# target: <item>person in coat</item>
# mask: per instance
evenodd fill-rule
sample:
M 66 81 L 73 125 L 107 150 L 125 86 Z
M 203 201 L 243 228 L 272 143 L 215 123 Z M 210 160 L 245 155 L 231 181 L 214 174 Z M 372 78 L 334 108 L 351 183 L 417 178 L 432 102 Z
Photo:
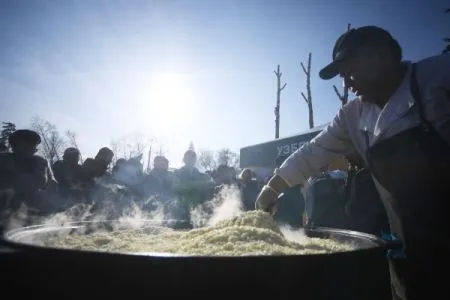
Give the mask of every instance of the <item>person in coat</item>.
M 402 60 L 402 50 L 399 44 L 387 31 L 375 26 L 366 26 L 350 30 L 337 40 L 332 53 L 333 61 L 318 73 L 322 79 L 330 79 L 338 75 L 343 78 L 345 84 L 358 98 L 342 107 L 329 126 L 313 139 L 291 155 L 275 173 L 258 197 L 256 207 L 271 212 L 279 194 L 289 187 L 303 183 L 323 166 L 338 158 L 356 151 L 362 156 L 371 173 L 387 213 L 391 229 L 403 245 L 404 259 L 390 259 L 391 277 L 394 299 L 439 299 L 448 294 L 446 280 L 450 258 L 450 219 L 449 214 L 450 185 L 447 180 L 450 162 L 450 53 L 429 57 L 414 63 Z
M 81 180 L 81 166 L 79 163 L 80 157 L 80 153 L 78 149 L 73 147 L 70 147 L 65 150 L 63 155 L 63 159 L 55 162 L 52 166 L 52 170 L 55 178 L 59 186 L 61 191 L 65 194 L 69 194 L 73 191 L 72 189 L 73 185 L 79 183 Z
M 239 176 L 239 183 L 238 183 L 241 194 L 241 199 L 242 207 L 243 211 L 251 211 L 255 209 L 255 202 L 259 192 L 259 186 L 257 180 L 253 176 L 251 169 L 245 168 Z
M 21 204 L 25 204 L 27 208 L 39 214 L 47 212 L 49 205 L 45 191 L 53 185 L 55 181 L 49 165 L 46 159 L 36 154 L 38 145 L 41 143 L 41 137 L 35 131 L 24 129 L 16 131 L 9 136 L 9 143 L 12 149 L 12 153 L 0 153 L 0 193 L 9 195 L 6 206 L 13 211 L 17 210 Z M 1 191 L 8 191 L 8 193 L 2 193 Z M 6 202 L 1 199 L 1 202 Z

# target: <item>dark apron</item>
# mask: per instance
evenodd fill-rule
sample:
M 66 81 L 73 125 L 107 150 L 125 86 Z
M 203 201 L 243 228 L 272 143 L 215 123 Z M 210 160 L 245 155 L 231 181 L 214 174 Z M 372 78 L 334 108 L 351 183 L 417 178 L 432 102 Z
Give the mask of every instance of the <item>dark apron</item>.
M 406 130 L 394 136 L 376 143 L 372 147 L 368 148 L 367 157 L 369 168 L 377 180 L 394 198 L 389 209 L 389 216 L 395 216 L 398 227 L 396 232 L 403 244 L 405 259 L 391 259 L 392 284 L 397 292 L 404 290 L 407 300 L 424 299 L 449 299 L 450 285 L 444 278 L 449 277 L 450 235 L 450 216 L 449 212 L 450 190 L 450 179 L 447 174 L 450 170 L 450 147 L 429 122 L 424 117 L 419 88 L 416 77 L 416 68 L 414 64 L 411 76 L 411 92 L 414 98 L 415 106 L 422 121 L 419 126 Z M 368 139 L 366 134 L 366 143 Z

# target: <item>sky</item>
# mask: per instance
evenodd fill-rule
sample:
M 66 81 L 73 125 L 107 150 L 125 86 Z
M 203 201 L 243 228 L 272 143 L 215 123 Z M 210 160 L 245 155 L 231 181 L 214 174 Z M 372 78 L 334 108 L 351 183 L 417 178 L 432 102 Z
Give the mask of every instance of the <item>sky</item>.
M 79 146 L 84 157 L 95 155 L 99 148 L 110 145 L 112 140 L 124 137 L 158 141 L 174 168 L 181 165 L 182 155 L 192 141 L 196 150 L 229 148 L 237 152 L 242 147 L 274 139 L 274 109 L 276 98 L 276 78 L 273 72 L 280 63 L 283 83 L 287 84 L 281 95 L 281 114 L 280 137 L 289 136 L 308 129 L 308 107 L 299 93 L 306 91 L 306 82 L 300 63 L 307 63 L 308 53 L 312 51 L 312 74 L 311 78 L 315 125 L 320 125 L 330 121 L 339 109 L 340 103 L 331 85 L 343 86 L 339 78 L 323 82 L 317 72 L 331 60 L 331 51 L 337 37 L 345 31 L 349 22 L 353 27 L 376 25 L 387 29 L 402 45 L 405 59 L 414 61 L 440 53 L 444 46 L 443 37 L 450 36 L 450 14 L 444 13 L 450 2 L 435 0 L 339 0 L 186 0 L 108 1 L 92 0 L 26 1 L 0 1 L 0 121 L 12 121 L 20 128 L 29 128 L 31 118 L 37 115 L 53 123 L 62 131 L 69 129 L 77 133 Z

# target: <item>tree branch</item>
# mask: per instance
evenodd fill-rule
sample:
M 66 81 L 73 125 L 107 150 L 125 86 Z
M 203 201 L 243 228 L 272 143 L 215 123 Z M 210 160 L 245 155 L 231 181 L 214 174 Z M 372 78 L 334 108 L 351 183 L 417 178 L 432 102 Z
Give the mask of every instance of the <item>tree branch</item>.
M 341 99 L 342 99 L 342 96 L 335 85 L 333 85 L 333 88 L 337 96 Z
M 305 67 L 303 63 L 301 63 L 301 68 L 302 66 L 303 72 L 306 74 L 304 75 L 308 75 L 307 69 Z
M 303 92 L 301 92 L 301 95 L 307 104 L 309 104 L 309 102 L 307 98 Z

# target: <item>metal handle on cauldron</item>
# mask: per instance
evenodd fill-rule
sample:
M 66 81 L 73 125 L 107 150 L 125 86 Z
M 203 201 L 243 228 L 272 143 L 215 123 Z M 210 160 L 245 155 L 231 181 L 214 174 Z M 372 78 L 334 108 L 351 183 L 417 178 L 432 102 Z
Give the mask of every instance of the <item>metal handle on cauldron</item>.
M 403 258 L 404 256 L 403 243 L 392 234 L 390 233 L 387 235 L 382 236 L 383 240 L 386 242 L 387 252 L 387 257 L 390 258 Z
M 310 220 L 308 221 L 307 221 L 304 228 L 304 232 L 306 236 L 310 237 L 314 237 L 318 236 L 314 229 L 316 229 L 318 228 L 315 223 L 311 220 Z
M 389 240 L 391 241 L 386 241 L 387 247 L 390 250 L 401 250 L 403 249 L 403 245 L 401 241 L 397 240 Z

